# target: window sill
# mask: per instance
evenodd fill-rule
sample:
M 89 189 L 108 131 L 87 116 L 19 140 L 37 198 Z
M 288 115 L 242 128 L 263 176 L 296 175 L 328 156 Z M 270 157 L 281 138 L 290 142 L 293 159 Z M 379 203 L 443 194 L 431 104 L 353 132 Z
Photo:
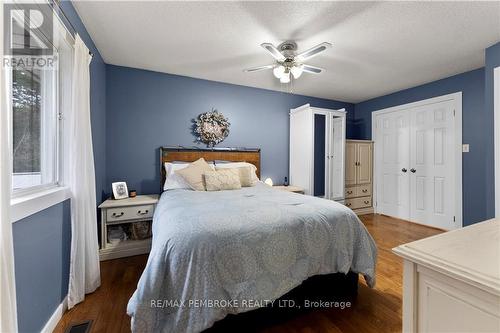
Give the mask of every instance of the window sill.
M 24 196 L 11 199 L 11 222 L 14 223 L 22 219 L 41 211 L 66 200 L 71 197 L 71 193 L 68 187 L 56 187 Z

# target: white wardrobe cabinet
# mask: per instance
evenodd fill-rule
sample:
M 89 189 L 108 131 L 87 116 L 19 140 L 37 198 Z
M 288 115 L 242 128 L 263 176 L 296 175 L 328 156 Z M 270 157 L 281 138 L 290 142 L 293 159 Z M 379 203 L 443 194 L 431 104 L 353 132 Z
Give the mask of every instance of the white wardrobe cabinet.
M 343 201 L 344 197 L 345 142 L 346 130 L 346 113 L 344 109 L 334 110 L 312 107 L 308 104 L 290 110 L 290 184 L 304 188 L 305 194 L 317 196 L 332 200 Z

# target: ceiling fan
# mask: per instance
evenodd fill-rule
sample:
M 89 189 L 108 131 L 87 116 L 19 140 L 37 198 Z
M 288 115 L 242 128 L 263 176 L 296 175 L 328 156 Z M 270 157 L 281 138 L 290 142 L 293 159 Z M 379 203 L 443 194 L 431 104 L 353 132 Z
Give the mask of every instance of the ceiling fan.
M 302 74 L 304 72 L 315 74 L 320 74 L 323 70 L 321 68 L 305 64 L 304 61 L 308 60 L 332 46 L 329 42 L 324 42 L 300 53 L 296 54 L 297 44 L 291 41 L 287 41 L 275 47 L 272 43 L 264 43 L 260 45 L 276 60 L 275 64 L 250 68 L 243 71 L 248 72 L 253 72 L 270 69 L 273 69 L 274 76 L 279 79 L 281 83 L 289 83 L 291 79 L 291 75 L 294 79 L 298 79 Z

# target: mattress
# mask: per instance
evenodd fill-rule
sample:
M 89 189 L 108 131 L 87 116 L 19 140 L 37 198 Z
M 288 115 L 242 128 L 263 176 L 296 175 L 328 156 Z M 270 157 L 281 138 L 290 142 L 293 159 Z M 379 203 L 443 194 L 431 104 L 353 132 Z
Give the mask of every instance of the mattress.
M 137 289 L 128 303 L 127 312 L 132 318 L 131 324 L 133 332 L 201 332 L 229 314 L 236 314 L 267 305 L 314 275 L 353 272 L 362 274 L 370 288 L 375 285 L 376 246 L 371 236 L 356 215 L 348 208 L 333 201 L 274 189 L 260 182 L 255 186 L 232 191 L 202 192 L 178 189 L 167 191 L 162 194 L 154 215 L 152 247 L 146 267 L 138 283 Z

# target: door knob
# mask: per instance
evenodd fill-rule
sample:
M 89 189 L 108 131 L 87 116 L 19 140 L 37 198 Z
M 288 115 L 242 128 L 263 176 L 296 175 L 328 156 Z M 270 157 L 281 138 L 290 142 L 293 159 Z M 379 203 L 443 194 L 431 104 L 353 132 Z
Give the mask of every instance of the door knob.
M 402 171 L 404 173 L 408 172 L 407 171 L 407 169 L 406 168 L 402 168 L 401 172 Z
M 416 169 L 413 168 L 409 170 L 412 172 L 413 173 L 417 172 L 416 171 Z

